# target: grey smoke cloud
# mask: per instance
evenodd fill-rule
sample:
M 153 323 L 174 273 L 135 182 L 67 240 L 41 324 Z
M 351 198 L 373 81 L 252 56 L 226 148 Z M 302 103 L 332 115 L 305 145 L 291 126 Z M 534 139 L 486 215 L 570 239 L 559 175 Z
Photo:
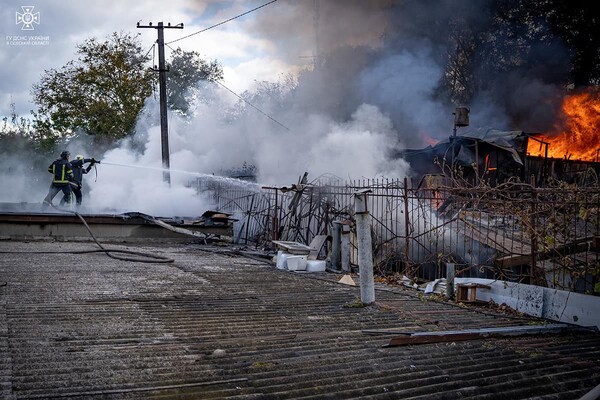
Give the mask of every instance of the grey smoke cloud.
M 132 164 L 149 169 L 99 165 L 97 182 L 88 175 L 86 184 L 90 195 L 86 200 L 91 207 L 130 208 L 154 214 L 184 214 L 210 205 L 188 185 L 194 174 L 211 174 L 238 167 L 245 161 L 257 166 L 261 183 L 286 185 L 294 182 L 306 170 L 313 179 L 323 173 L 355 178 L 376 176 L 405 177 L 409 167 L 401 160 L 388 159 L 389 150 L 424 146 L 426 138 L 444 139 L 451 135 L 454 105 L 437 95 L 448 54 L 451 16 L 475 27 L 485 22 L 490 1 L 443 0 L 403 1 L 386 0 L 374 1 L 356 0 L 286 1 L 282 0 L 249 18 L 236 21 L 240 29 L 252 35 L 260 35 L 274 46 L 276 57 L 289 63 L 311 67 L 315 59 L 300 57 L 320 54 L 316 69 L 309 68 L 299 74 L 297 88 L 279 103 L 262 102 L 257 105 L 288 127 L 289 131 L 249 108 L 238 120 L 224 120 L 221 112 L 232 105 L 227 93 L 212 106 L 197 103 L 192 119 L 170 114 L 171 168 L 190 173 L 173 173 L 171 189 L 163 185 L 161 172 L 150 169 L 161 166 L 158 108 L 153 98 L 148 100 L 147 109 L 138 122 L 135 137 L 103 155 L 107 162 Z M 499 129 L 539 130 L 547 127 L 548 116 L 556 110 L 556 89 L 550 76 L 540 70 L 538 79 L 525 70 L 489 77 L 488 89 L 475 95 L 471 104 L 471 128 L 487 126 Z M 58 67 L 72 57 L 72 53 L 58 53 L 62 40 L 83 40 L 102 30 L 119 30 L 124 26 L 134 26 L 142 13 L 149 19 L 162 10 L 159 6 L 152 16 L 139 12 L 135 16 L 129 15 L 120 3 L 112 13 L 114 19 L 99 27 L 91 22 L 97 19 L 85 11 L 84 2 L 66 2 L 72 10 L 57 7 L 53 12 L 67 12 L 74 25 L 47 24 L 53 45 L 42 49 L 0 49 L 0 59 L 15 57 L 21 60 L 21 67 L 12 65 L 11 79 L 39 80 L 31 71 L 36 62 L 49 67 Z M 73 142 L 71 152 L 95 156 L 93 147 Z M 191 17 L 180 11 L 172 18 L 185 22 Z M 11 93 L 16 87 L 8 79 L 2 85 Z M 234 9 L 247 10 L 238 3 L 226 3 Z M 2 8 L 4 18 L 11 15 L 15 2 L 10 10 Z M 49 181 L 40 185 L 39 193 L 46 191 Z M 540 52 L 533 55 L 542 59 L 547 55 Z M 90 32 L 82 26 L 95 26 Z
M 347 119 L 362 102 L 372 103 L 391 118 L 398 133 L 408 145 L 416 147 L 424 144 L 419 134 L 443 140 L 451 134 L 454 106 L 448 99 L 439 97 L 438 89 L 449 58 L 457 48 L 450 35 L 458 28 L 475 35 L 494 23 L 491 11 L 495 3 L 489 0 L 353 1 L 322 1 L 286 2 L 277 18 L 264 14 L 246 25 L 247 29 L 269 38 L 278 46 L 279 53 L 291 60 L 299 55 L 314 55 L 320 51 L 321 71 L 301 75 L 299 92 L 305 100 L 313 99 L 314 110 L 318 108 L 338 118 Z M 493 60 L 483 60 L 473 53 L 471 63 L 480 89 L 469 104 L 456 104 L 470 107 L 472 128 L 491 127 L 498 129 L 522 130 L 539 132 L 550 128 L 559 108 L 561 88 L 556 84 L 568 70 L 568 57 L 562 44 L 556 41 L 549 44 L 532 43 L 528 52 L 520 52 L 521 66 L 505 72 L 490 70 L 495 64 Z M 517 57 L 513 43 L 503 47 L 499 45 L 495 57 Z M 483 37 L 479 40 L 497 40 L 502 43 L 504 38 Z M 537 21 L 538 29 L 547 29 L 541 21 Z

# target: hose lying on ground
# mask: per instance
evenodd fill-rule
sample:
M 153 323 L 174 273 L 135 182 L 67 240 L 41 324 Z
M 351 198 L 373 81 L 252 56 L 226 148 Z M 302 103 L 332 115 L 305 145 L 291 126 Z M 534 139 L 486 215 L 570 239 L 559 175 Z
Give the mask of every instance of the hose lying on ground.
M 102 250 L 95 250 L 95 252 L 104 252 L 108 256 L 114 259 L 129 261 L 152 263 L 173 263 L 174 259 L 168 257 L 157 255 L 151 253 L 127 250 L 113 249 L 108 249 L 104 248 L 94 235 L 89 226 L 83 217 L 77 212 L 73 211 L 69 211 L 76 215 L 82 222 L 88 231 L 95 242 L 100 248 Z M 110 253 L 120 253 L 131 254 L 136 255 L 140 257 L 145 257 L 149 259 L 134 258 L 115 255 Z
M 146 252 L 128 250 L 105 248 L 97 239 L 83 217 L 77 212 L 50 205 L 58 211 L 72 213 L 80 219 L 96 244 L 100 247 L 100 249 L 86 250 L 60 251 L 26 251 L 22 252 L 18 251 L 0 251 L 1 254 L 19 253 L 38 254 L 56 254 L 60 253 L 77 254 L 95 253 L 102 252 L 111 258 L 126 261 L 148 263 L 173 263 L 174 259 L 167 257 Z M 130 257 L 122 256 L 112 253 L 121 253 L 134 255 L 139 257 Z

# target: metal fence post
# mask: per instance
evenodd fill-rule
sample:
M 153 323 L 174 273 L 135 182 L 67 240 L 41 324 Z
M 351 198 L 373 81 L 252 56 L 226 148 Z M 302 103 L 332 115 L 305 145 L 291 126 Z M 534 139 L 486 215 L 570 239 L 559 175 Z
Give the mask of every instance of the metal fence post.
M 531 222 L 531 259 L 530 276 L 530 280 L 529 284 L 535 284 L 536 280 L 537 256 L 538 247 L 537 234 L 536 222 L 537 214 L 536 206 L 537 202 L 537 193 L 535 176 L 533 174 L 531 177 L 531 193 L 532 195 L 530 200 L 531 202 Z
M 409 207 L 408 184 L 408 180 L 406 176 L 403 181 L 404 191 L 404 201 L 405 235 L 405 272 L 407 275 L 413 272 L 408 270 L 410 263 L 409 252 L 410 248 L 409 246 L 410 226 Z

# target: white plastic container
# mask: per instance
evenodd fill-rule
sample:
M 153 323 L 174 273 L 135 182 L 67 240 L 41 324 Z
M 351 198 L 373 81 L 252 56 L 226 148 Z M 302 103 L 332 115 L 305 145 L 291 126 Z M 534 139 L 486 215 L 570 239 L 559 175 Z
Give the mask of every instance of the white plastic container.
M 324 272 L 326 269 L 326 261 L 324 260 L 308 260 L 307 262 L 306 271 L 309 272 Z
M 278 250 L 277 256 L 276 267 L 279 269 L 287 269 L 287 257 L 291 256 L 290 255 L 280 250 L 279 252 Z
M 302 271 L 306 270 L 307 262 L 307 256 L 299 255 L 293 255 L 289 256 L 288 256 L 286 261 L 287 265 L 287 269 L 291 271 Z

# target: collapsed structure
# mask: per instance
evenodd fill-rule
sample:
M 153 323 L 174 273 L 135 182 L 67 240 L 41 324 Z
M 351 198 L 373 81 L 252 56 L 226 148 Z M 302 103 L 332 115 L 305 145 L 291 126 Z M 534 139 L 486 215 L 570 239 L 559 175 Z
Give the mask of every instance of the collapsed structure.
M 396 154 L 410 162 L 413 174 L 410 179 L 368 179 L 348 181 L 326 175 L 310 183 L 306 175 L 296 184 L 286 187 L 268 187 L 252 192 L 216 185 L 209 187 L 217 209 L 237 215 L 236 241 L 272 249 L 272 240 L 293 241 L 309 244 L 316 235 L 333 235 L 336 222 L 352 228 L 354 222 L 353 193 L 359 190 L 370 189 L 369 211 L 373 217 L 372 228 L 375 271 L 381 275 L 400 273 L 424 281 L 445 277 L 447 265 L 455 265 L 458 277 L 492 278 L 590 294 L 600 294 L 600 254 L 600 203 L 599 188 L 600 162 L 551 158 L 527 154 L 533 144 L 542 144 L 536 135 L 523 132 L 485 129 L 463 134 L 420 150 L 406 150 Z M 350 265 L 357 265 L 356 236 L 351 231 Z M 330 253 L 321 256 L 332 258 Z
M 594 161 L 566 158 L 548 158 L 548 143 L 538 139 L 540 133 L 528 133 L 521 131 L 506 131 L 482 128 L 467 132 L 423 149 L 399 151 L 395 154 L 409 162 L 415 180 L 420 181 L 424 176 L 444 174 L 463 179 L 471 185 L 476 185 L 482 180 L 491 187 L 507 181 L 516 179 L 522 182 L 532 183 L 539 187 L 551 185 L 555 181 L 585 184 L 589 172 L 600 174 L 600 165 L 598 158 Z M 529 150 L 538 146 L 544 155 L 530 155 Z

